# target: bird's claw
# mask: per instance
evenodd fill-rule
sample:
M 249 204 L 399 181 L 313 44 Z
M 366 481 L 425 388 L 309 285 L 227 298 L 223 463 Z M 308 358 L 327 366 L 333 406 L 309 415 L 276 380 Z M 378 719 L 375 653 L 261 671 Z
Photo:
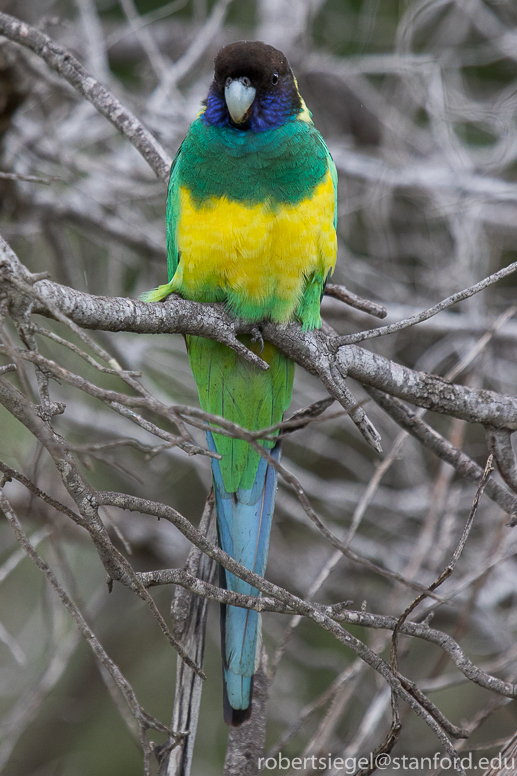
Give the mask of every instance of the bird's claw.
M 264 347 L 264 341 L 262 335 L 261 328 L 258 326 L 254 326 L 251 331 L 251 343 L 259 343 L 260 347 L 259 354 L 262 354 Z

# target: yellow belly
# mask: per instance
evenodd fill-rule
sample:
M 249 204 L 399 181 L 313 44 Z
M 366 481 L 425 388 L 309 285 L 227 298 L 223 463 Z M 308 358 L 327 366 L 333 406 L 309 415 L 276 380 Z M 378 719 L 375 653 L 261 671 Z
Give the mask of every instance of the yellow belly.
M 198 205 L 184 186 L 180 190 L 180 215 L 176 237 L 180 260 L 171 288 L 188 298 L 208 301 L 209 299 L 238 296 L 247 307 L 257 309 L 279 321 L 285 321 L 292 317 L 302 295 L 306 279 L 315 272 L 325 277 L 335 264 L 337 245 L 334 223 L 335 194 L 330 172 L 313 191 L 311 197 L 295 205 L 285 204 L 272 206 L 270 202 L 251 206 L 225 199 L 211 198 Z

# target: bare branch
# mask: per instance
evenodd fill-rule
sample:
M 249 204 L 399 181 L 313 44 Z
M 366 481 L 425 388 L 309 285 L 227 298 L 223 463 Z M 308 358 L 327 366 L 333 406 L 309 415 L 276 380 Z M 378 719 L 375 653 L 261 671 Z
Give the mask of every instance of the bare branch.
M 477 464 L 465 453 L 458 449 L 398 399 L 390 397 L 374 388 L 366 387 L 367 391 L 384 410 L 405 430 L 441 459 L 452 465 L 460 475 L 473 482 L 479 482 L 483 475 L 483 469 Z M 489 480 L 486 486 L 486 494 L 497 503 L 510 515 L 516 515 L 517 501 L 511 493 L 493 480 Z M 505 434 L 510 432 L 500 431 L 495 433 Z
M 86 622 L 80 611 L 64 590 L 50 568 L 36 552 L 25 535 L 16 515 L 3 493 L 0 493 L 0 506 L 10 524 L 17 539 L 28 556 L 46 577 L 49 583 L 61 601 L 73 618 L 80 632 L 89 644 L 96 658 L 107 670 L 124 696 L 142 731 L 151 728 L 174 736 L 172 731 L 149 714 L 141 707 L 130 684 L 123 675 L 120 670 L 107 654 Z
M 291 358 L 310 372 L 320 377 L 325 385 L 347 410 L 351 408 L 343 393 L 343 375 L 347 374 L 362 383 L 374 387 L 423 407 L 469 421 L 513 429 L 517 427 L 517 400 L 489 391 L 478 391 L 454 384 L 438 376 L 419 373 L 355 346 L 341 347 L 337 356 L 332 353 L 331 340 L 318 330 L 304 333 L 296 323 L 283 326 L 267 323 L 263 327 L 264 338 L 276 345 Z M 185 333 L 210 337 L 227 345 L 255 364 L 258 358 L 235 338 L 238 333 L 250 333 L 251 325 L 232 318 L 221 305 L 203 304 L 171 296 L 166 302 L 149 304 L 122 298 L 98 297 L 75 291 L 48 281 L 38 282 L 38 293 L 45 302 L 54 304 L 77 325 L 85 328 L 109 331 L 130 331 L 142 333 Z M 34 305 L 33 311 L 45 314 L 45 305 Z M 331 371 L 332 362 L 338 369 L 337 375 L 335 368 Z
M 336 349 L 345 345 L 353 344 L 378 337 L 394 333 L 415 325 L 432 317 L 459 302 L 471 297 L 505 277 L 517 271 L 517 261 L 511 264 L 470 287 L 454 294 L 428 309 L 403 321 L 350 335 L 335 338 L 331 346 Z
M 132 113 L 105 87 L 93 78 L 69 51 L 61 46 L 44 33 L 29 25 L 7 14 L 0 12 L 0 34 L 33 52 L 44 60 L 49 66 L 69 83 L 124 135 L 142 155 L 160 180 L 164 181 L 168 180 L 171 159 L 159 143 Z
M 388 313 L 387 309 L 381 305 L 359 296 L 348 290 L 345 286 L 326 283 L 324 294 L 331 298 L 337 299 L 354 308 L 372 315 L 380 319 L 385 318 Z

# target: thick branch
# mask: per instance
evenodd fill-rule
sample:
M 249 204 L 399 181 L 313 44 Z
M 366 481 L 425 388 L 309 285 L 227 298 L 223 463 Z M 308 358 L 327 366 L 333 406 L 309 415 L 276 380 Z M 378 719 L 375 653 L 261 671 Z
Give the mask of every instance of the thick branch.
M 357 380 L 421 407 L 464 420 L 513 430 L 517 429 L 517 399 L 487 390 L 473 389 L 455 384 L 439 376 L 415 371 L 358 347 L 353 345 L 340 349 L 339 361 L 342 371 Z
M 367 391 L 375 400 L 395 421 L 398 425 L 409 433 L 441 459 L 453 466 L 460 475 L 473 482 L 479 482 L 483 474 L 483 469 L 465 453 L 457 448 L 434 429 L 426 423 L 398 399 L 391 398 L 380 391 L 367 387 Z M 517 498 L 510 492 L 493 480 L 487 482 L 486 491 L 487 495 L 511 515 L 516 515 L 517 505 Z M 500 431 L 501 435 L 510 432 Z
M 280 325 L 269 322 L 263 326 L 263 337 L 276 345 L 291 358 L 311 373 L 320 377 L 329 391 L 342 403 L 342 387 L 344 378 L 348 375 L 360 382 L 421 407 L 468 421 L 513 430 L 517 429 L 517 399 L 490 391 L 473 389 L 452 383 L 438 376 L 415 371 L 355 345 L 343 346 L 336 355 L 331 350 L 332 340 L 321 331 L 303 332 L 298 324 Z M 36 284 L 39 295 L 56 306 L 79 326 L 89 329 L 146 333 L 186 333 L 213 338 L 235 348 L 237 334 L 250 332 L 251 325 L 230 316 L 223 305 L 192 302 L 172 294 L 164 303 L 151 304 L 118 297 L 99 297 L 76 291 L 44 279 Z M 32 311 L 45 314 L 44 306 L 35 303 Z

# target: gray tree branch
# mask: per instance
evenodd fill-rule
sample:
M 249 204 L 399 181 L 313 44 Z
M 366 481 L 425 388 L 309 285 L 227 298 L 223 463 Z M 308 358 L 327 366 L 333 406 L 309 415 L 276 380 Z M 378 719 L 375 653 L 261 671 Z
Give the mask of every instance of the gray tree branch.
M 154 171 L 157 177 L 163 181 L 168 181 L 171 159 L 161 145 L 133 114 L 105 87 L 90 74 L 70 52 L 44 33 L 6 13 L 0 12 L 0 34 L 12 41 L 30 50 L 45 61 L 50 67 L 69 83 L 124 135 L 136 148 Z

